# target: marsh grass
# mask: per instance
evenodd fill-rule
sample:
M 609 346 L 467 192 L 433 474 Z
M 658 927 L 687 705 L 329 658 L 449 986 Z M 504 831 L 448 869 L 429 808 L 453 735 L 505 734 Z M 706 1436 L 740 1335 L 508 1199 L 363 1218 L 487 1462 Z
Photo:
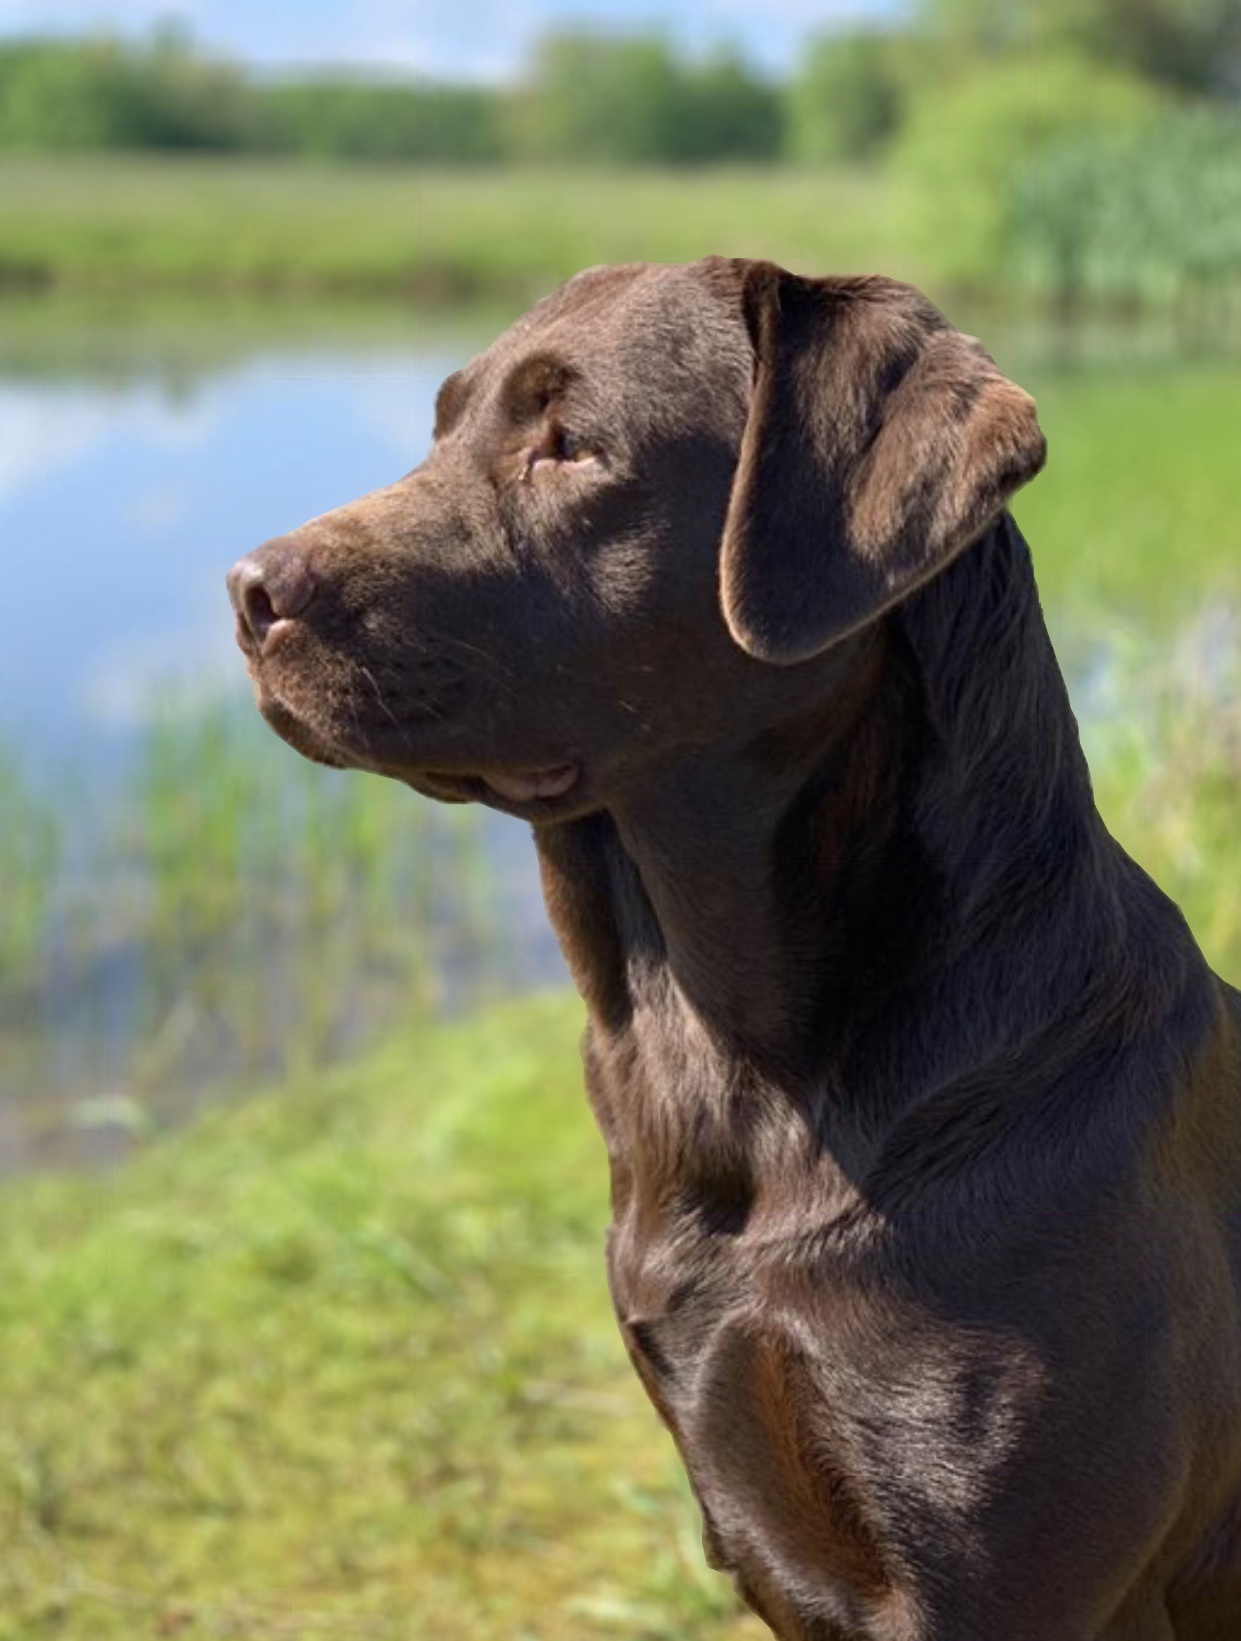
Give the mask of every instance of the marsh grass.
M 0 971 L 0 1096 L 10 1119 L 19 1107 L 36 1127 L 40 1146 L 109 1130 L 108 1155 L 120 1138 L 186 1119 L 206 1095 L 254 1078 L 296 1072 L 359 1050 L 392 1023 L 456 1013 L 510 988 L 517 957 L 489 911 L 497 893 L 480 811 L 434 807 L 394 783 L 317 769 L 279 747 L 246 700 L 231 699 L 203 710 L 172 700 L 123 768 L 85 794 L 69 785 L 40 811 L 11 759 L 0 771 L 5 820 L 0 849 L 5 895 Z
M 1184 632 L 1161 665 L 1152 667 L 1131 645 L 1116 656 L 1110 687 L 1125 705 L 1097 725 L 1094 763 L 1099 804 L 1117 837 L 1178 903 L 1215 968 L 1235 984 L 1241 985 L 1241 627 L 1235 606 L 1212 610 Z
M 881 272 L 911 280 L 943 303 L 1127 313 L 1169 310 L 1235 336 L 1240 328 L 1241 255 L 1233 205 L 1241 185 L 1241 139 L 1228 116 L 1175 117 L 1135 136 L 1087 136 L 1028 162 L 1032 136 L 1020 119 L 989 143 L 985 130 L 959 148 L 946 107 L 885 166 L 634 168 L 535 165 L 458 168 L 184 155 L 0 155 L 0 292 L 104 296 L 353 301 L 417 299 L 431 305 L 490 302 L 514 312 L 581 268 L 602 262 L 681 261 L 712 253 L 768 257 L 805 272 Z M 998 87 L 992 84 L 975 114 L 991 122 Z M 1008 100 L 1024 109 L 1022 70 Z
M 0 159 L 0 197 L 4 202 L 0 287 L 85 293 L 164 291 L 346 296 L 415 295 L 449 301 L 495 299 L 520 306 L 583 267 L 602 261 L 682 261 L 713 252 L 770 256 L 806 268 L 846 271 L 876 267 L 913 277 L 928 271 L 913 264 L 905 243 L 906 202 L 898 186 L 866 173 L 728 168 L 703 172 L 527 169 L 466 171 L 165 157 Z
M 3 914 L 0 918 L 0 999 L 8 989 L 38 973 L 43 960 L 49 907 L 60 860 L 60 827 L 53 802 L 33 786 L 14 752 L 0 745 L 0 883 L 3 887 Z
M 1211 353 L 1195 362 L 1111 363 L 1099 368 L 1049 368 L 1046 362 L 1025 363 L 1020 337 L 996 349 L 1000 362 L 1034 392 L 1051 451 L 1047 471 L 1018 498 L 1016 513 L 1030 541 L 1053 633 L 1071 677 L 1076 667 L 1075 649 L 1083 637 L 1122 627 L 1154 662 L 1167 656 L 1177 636 L 1204 608 L 1241 602 L 1241 540 L 1236 503 L 1237 430 L 1241 407 L 1241 381 L 1235 361 L 1215 338 Z

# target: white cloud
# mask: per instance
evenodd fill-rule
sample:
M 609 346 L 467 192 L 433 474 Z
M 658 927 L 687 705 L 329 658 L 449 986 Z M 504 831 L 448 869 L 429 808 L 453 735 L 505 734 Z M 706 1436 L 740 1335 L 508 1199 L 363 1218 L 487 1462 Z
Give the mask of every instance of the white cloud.
M 0 509 L 120 436 L 133 435 L 161 448 L 190 448 L 208 436 L 212 421 L 201 409 L 171 406 L 153 391 L 133 393 L 114 399 L 95 390 L 32 388 L 0 384 Z

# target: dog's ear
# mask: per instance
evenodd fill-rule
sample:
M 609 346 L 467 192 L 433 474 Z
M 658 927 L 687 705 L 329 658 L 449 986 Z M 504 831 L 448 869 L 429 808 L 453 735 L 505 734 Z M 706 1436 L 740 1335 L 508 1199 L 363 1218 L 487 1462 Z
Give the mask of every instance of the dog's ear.
M 756 658 L 787 665 L 806 659 L 875 618 L 948 564 L 998 517 L 1014 492 L 1042 468 L 1046 450 L 1031 397 L 1003 377 L 980 343 L 954 330 L 934 307 L 910 287 L 882 279 L 805 280 L 767 263 L 752 263 L 742 276 L 742 299 L 755 353 L 755 381 L 722 543 L 721 586 L 724 615 L 735 640 Z

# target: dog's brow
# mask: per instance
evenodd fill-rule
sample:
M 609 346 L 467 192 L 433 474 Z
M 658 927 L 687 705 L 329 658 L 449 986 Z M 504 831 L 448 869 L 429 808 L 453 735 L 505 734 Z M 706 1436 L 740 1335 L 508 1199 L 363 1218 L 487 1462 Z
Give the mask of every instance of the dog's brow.
M 459 370 L 448 377 L 439 388 L 435 403 L 434 438 L 439 439 L 446 435 L 460 418 L 470 395 L 471 385 L 466 379 L 464 371 Z
M 529 356 L 514 367 L 502 389 L 502 405 L 508 416 L 515 422 L 526 421 L 539 415 L 566 390 L 578 373 L 567 362 L 553 354 L 541 353 Z

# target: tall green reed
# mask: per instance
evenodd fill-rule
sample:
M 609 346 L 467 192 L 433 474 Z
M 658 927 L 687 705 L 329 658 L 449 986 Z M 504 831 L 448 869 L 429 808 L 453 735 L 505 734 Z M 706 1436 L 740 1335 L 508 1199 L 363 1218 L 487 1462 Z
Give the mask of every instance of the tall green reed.
M 138 1132 L 151 1122 L 183 1118 L 213 1089 L 281 1074 L 361 1046 L 388 1022 L 452 1011 L 481 1000 L 513 980 L 499 929 L 480 813 L 436 808 L 393 782 L 314 768 L 275 741 L 246 701 L 198 706 L 174 699 L 146 729 L 137 750 L 88 788 L 68 776 L 48 783 L 42 798 L 12 755 L 0 759 L 0 1115 L 27 1137 L 62 1131 L 65 1123 Z
M 468 971 L 461 985 L 472 992 L 486 980 L 489 934 L 469 916 L 472 888 L 487 871 L 477 816 L 467 811 L 438 811 L 394 782 L 315 768 L 279 745 L 249 709 L 229 703 L 193 713 L 173 710 L 149 729 L 137 785 L 141 864 L 147 890 L 141 939 L 148 958 L 143 1038 L 156 1045 L 195 1036 L 214 1043 L 240 1071 L 277 1069 L 339 1051 L 366 1034 L 376 1017 L 401 1012 L 438 1012 L 450 1004 L 453 967 Z M 148 1078 L 159 1072 L 157 1051 L 144 1062 Z
M 1110 690 L 1117 709 L 1096 726 L 1093 763 L 1099 807 L 1122 843 L 1180 905 L 1210 961 L 1224 977 L 1241 986 L 1241 633 L 1233 612 L 1219 608 L 1192 626 L 1164 663 L 1156 666 L 1135 650 L 1114 658 Z
M 60 829 L 51 801 L 40 794 L 21 772 L 16 756 L 0 745 L 0 998 L 35 982 L 45 954 L 49 910 L 60 861 Z

